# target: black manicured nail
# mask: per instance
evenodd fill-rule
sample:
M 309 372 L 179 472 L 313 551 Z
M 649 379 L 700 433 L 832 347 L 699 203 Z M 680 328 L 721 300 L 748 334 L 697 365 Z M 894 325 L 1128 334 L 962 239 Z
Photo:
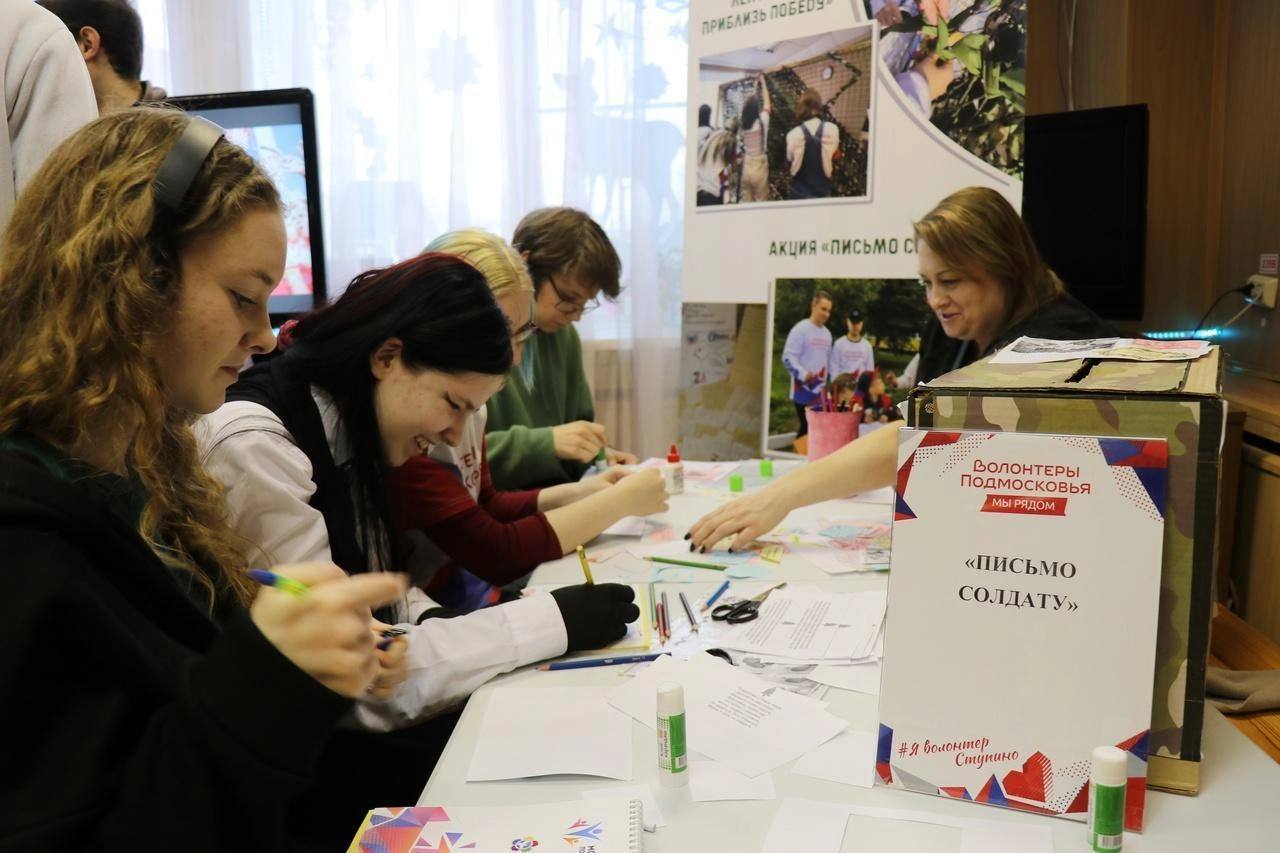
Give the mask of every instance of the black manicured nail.
M 691 533 L 686 533 L 683 538 L 687 541 L 691 539 Z
M 692 552 L 696 551 L 697 547 L 696 544 L 691 543 L 689 547 L 689 551 Z

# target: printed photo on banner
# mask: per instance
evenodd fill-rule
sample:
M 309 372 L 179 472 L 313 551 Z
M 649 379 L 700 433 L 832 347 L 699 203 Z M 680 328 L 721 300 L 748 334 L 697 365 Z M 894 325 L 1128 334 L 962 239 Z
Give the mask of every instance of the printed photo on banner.
M 1023 169 L 1023 123 L 1025 112 L 1027 0 L 862 0 L 867 17 L 880 23 L 879 57 L 896 85 L 897 92 L 918 121 L 932 123 L 948 140 L 991 166 L 1021 180 Z
M 816 458 L 881 425 L 900 418 L 897 406 L 913 383 L 914 362 L 929 313 L 916 279 L 776 279 L 771 289 L 768 326 L 772 341 L 766 356 L 765 408 L 762 452 L 772 455 L 798 454 Z
M 874 26 L 866 25 L 704 56 L 699 60 L 696 205 L 699 212 L 766 202 L 801 202 L 868 199 L 873 111 Z

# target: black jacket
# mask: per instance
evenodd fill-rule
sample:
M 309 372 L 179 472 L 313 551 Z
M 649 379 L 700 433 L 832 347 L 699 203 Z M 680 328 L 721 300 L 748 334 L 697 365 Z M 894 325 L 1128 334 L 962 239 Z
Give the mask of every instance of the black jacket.
M 977 352 L 977 347 L 971 342 L 948 338 L 935 316 L 931 316 L 921 340 L 920 361 L 917 377 L 917 382 L 927 382 L 952 370 L 966 365 L 1007 345 L 1022 336 L 1061 340 L 1079 340 L 1093 338 L 1118 336 L 1115 328 L 1073 297 L 1064 293 L 1061 297 L 1042 307 L 1029 317 L 1003 331 L 984 352 Z
M 24 452 L 0 451 L 0 738 L 0 850 L 282 850 L 291 846 L 283 836 L 289 802 L 311 782 L 323 747 L 351 702 L 329 690 L 290 663 L 255 627 L 244 610 L 233 605 L 221 629 L 187 593 L 175 575 L 92 487 L 63 479 Z

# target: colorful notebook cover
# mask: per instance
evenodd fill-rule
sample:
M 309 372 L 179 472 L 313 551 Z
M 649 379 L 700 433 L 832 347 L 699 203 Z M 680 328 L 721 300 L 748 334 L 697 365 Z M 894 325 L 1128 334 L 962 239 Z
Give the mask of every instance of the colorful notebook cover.
M 369 812 L 348 849 L 348 853 L 451 853 L 455 851 L 527 853 L 554 851 L 561 853 L 643 853 L 642 810 L 641 800 L 613 799 L 586 800 L 508 807 L 466 806 L 425 806 L 377 808 Z
M 1142 829 L 1162 555 L 1168 446 L 1165 440 L 903 429 L 900 441 L 876 767 L 877 784 L 1079 820 L 1085 819 L 1091 750 L 1098 745 L 1115 745 L 1129 753 L 1126 829 Z

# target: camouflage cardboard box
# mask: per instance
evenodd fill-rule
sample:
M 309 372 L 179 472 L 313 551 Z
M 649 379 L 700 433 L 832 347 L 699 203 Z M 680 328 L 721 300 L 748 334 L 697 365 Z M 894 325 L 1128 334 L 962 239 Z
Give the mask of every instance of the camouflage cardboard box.
M 1153 709 L 1149 745 L 1149 785 L 1180 793 L 1196 793 L 1198 787 L 1216 540 L 1220 457 L 1225 416 L 1221 390 L 1220 351 L 1216 348 L 1192 362 L 1071 361 L 1032 365 L 1002 365 L 983 360 L 912 390 L 907 423 L 917 427 L 1089 435 L 1163 438 L 1168 440 L 1170 457 Z

